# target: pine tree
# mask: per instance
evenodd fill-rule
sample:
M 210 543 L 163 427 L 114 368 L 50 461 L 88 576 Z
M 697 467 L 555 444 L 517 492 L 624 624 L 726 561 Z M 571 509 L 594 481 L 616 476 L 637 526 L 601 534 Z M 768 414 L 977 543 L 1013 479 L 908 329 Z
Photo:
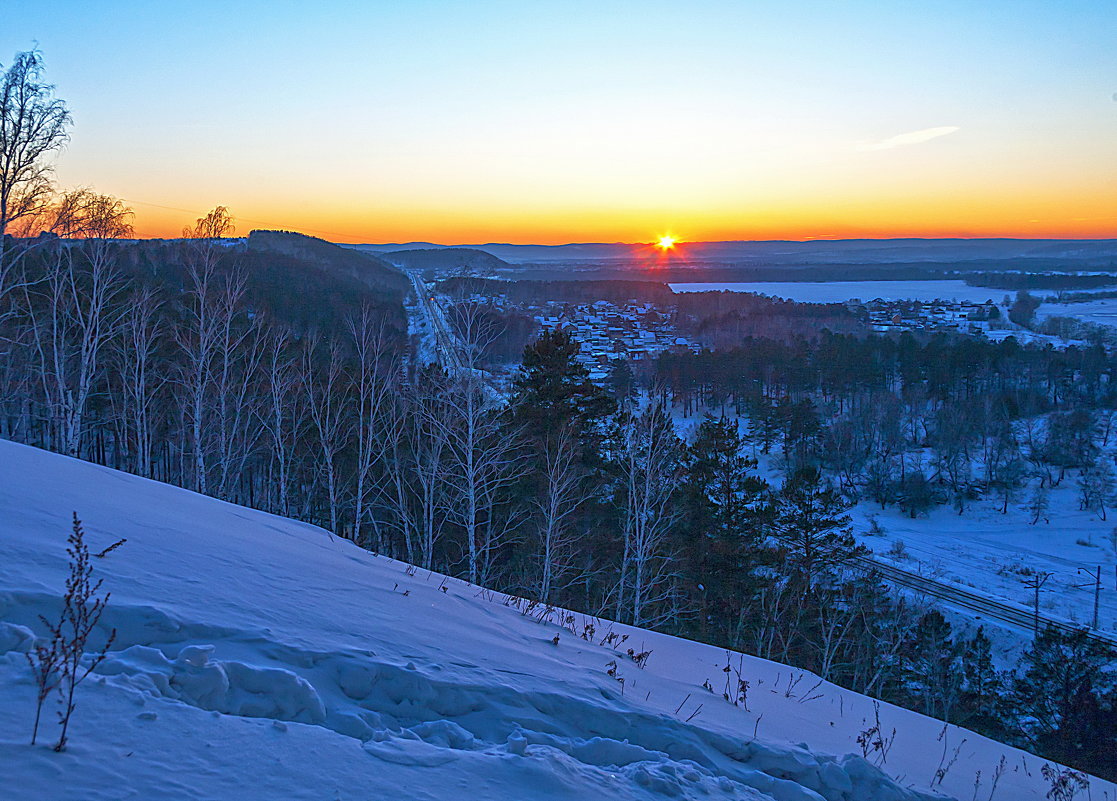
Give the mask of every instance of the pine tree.
M 905 683 L 915 708 L 927 715 L 949 721 L 954 720 L 953 712 L 959 697 L 964 674 L 960 668 L 960 650 L 954 641 L 950 624 L 938 610 L 931 610 L 921 617 L 912 633 L 907 655 Z
M 760 580 L 756 569 L 771 559 L 763 544 L 771 507 L 763 502 L 769 488 L 767 482 L 754 473 L 758 462 L 745 453 L 746 443 L 735 420 L 707 418 L 700 425 L 694 442 L 687 450 L 687 479 L 685 487 L 689 532 L 686 547 L 690 569 L 701 585 L 697 595 L 701 607 L 700 630 L 707 637 L 712 629 L 722 631 L 736 620 L 741 603 L 757 591 Z
M 957 720 L 967 726 L 986 733 L 1003 733 L 1004 727 L 1003 693 L 1005 681 L 993 662 L 991 643 L 981 627 L 964 643 L 961 658 L 961 667 L 963 679 L 961 706 Z
M 636 379 L 629 362 L 622 358 L 617 358 L 610 363 L 610 367 L 606 382 L 608 389 L 617 402 L 622 403 L 632 397 L 636 388 Z
M 1046 755 L 1069 764 L 1080 764 L 1081 753 L 1088 747 L 1083 734 L 1091 729 L 1090 721 L 1099 714 L 1099 697 L 1114 690 L 1114 677 L 1106 670 L 1117 656 L 1113 649 L 1090 637 L 1086 629 L 1066 634 L 1049 626 L 1039 634 L 1032 647 L 1022 657 L 1023 673 L 1015 681 L 1013 699 L 1017 711 L 1024 723 L 1024 734 L 1033 745 Z
M 588 370 L 576 360 L 580 348 L 566 330 L 544 331 L 539 338 L 525 348 L 522 367 L 513 385 L 513 407 L 517 422 L 524 427 L 529 437 L 543 438 L 565 426 L 573 426 L 589 450 L 600 444 L 603 422 L 614 410 L 615 404 L 610 396 L 590 380 Z
M 867 549 L 857 543 L 852 533 L 850 518 L 845 512 L 846 506 L 837 492 L 822 477 L 817 467 L 806 467 L 798 470 L 788 479 L 776 499 L 774 530 L 786 554 L 786 563 L 802 581 L 805 593 L 812 594 L 818 582 L 840 565 L 868 553 Z
M 607 476 L 603 449 L 608 423 L 616 406 L 614 399 L 590 380 L 588 371 L 577 359 L 579 348 L 568 331 L 544 331 L 537 340 L 525 347 L 522 367 L 513 384 L 513 395 L 508 414 L 508 424 L 528 445 L 533 454 L 526 462 L 520 479 L 509 492 L 532 508 L 547 507 L 539 519 L 562 514 L 562 532 L 559 539 L 578 531 L 578 552 L 566 555 L 562 568 L 569 586 L 579 574 L 585 579 L 576 585 L 582 597 L 563 601 L 585 607 L 600 603 L 605 566 L 616 554 L 614 510 L 604 499 Z M 570 492 L 572 507 L 562 511 L 551 503 L 560 484 Z M 555 529 L 543 522 L 540 529 L 544 541 L 554 544 Z M 524 554 L 519 559 L 538 563 L 538 555 Z M 543 546 L 539 552 L 549 559 L 552 551 Z M 535 572 L 535 566 L 524 566 L 525 573 Z M 560 454 L 563 467 L 559 471 L 556 457 Z M 572 485 L 565 482 L 572 476 L 577 476 Z

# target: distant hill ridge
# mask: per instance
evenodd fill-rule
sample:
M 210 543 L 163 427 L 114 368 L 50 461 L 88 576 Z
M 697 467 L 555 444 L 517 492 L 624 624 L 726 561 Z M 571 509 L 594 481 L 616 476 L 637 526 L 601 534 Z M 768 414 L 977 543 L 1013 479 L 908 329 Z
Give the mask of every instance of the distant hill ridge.
M 370 288 L 387 295 L 402 298 L 409 289 L 409 281 L 396 267 L 374 254 L 341 246 L 313 237 L 295 232 L 264 230 L 252 230 L 246 240 L 246 246 L 251 251 L 274 253 L 313 262 L 332 272 L 356 279 Z
M 452 247 L 448 248 L 432 247 L 399 250 L 380 254 L 383 260 L 397 266 L 413 269 L 479 269 L 483 270 L 509 266 L 508 262 L 485 251 L 473 248 L 464 248 Z
M 346 325 L 344 321 L 368 307 L 395 337 L 402 336 L 408 327 L 403 302 L 411 283 L 402 272 L 374 255 L 359 252 L 301 234 L 273 231 L 253 231 L 246 237 L 221 239 L 219 270 L 237 269 L 244 282 L 244 302 L 247 308 L 266 314 L 271 320 L 297 333 L 312 329 L 324 331 Z M 189 266 L 192 251 L 187 240 L 132 240 L 120 242 L 118 270 L 130 283 L 147 285 L 173 298 L 190 291 Z
M 967 239 L 892 238 L 887 239 L 794 240 L 682 242 L 673 258 L 692 261 L 746 262 L 759 259 L 767 263 L 801 264 L 807 262 L 816 264 L 969 261 L 997 259 L 1030 259 L 1082 261 L 1117 260 L 1117 239 L 1088 240 L 991 238 Z M 649 243 L 577 243 L 549 245 L 495 243 L 449 246 L 426 242 L 346 245 L 352 249 L 382 255 L 419 251 L 460 250 L 482 251 L 510 263 L 543 261 L 616 260 L 652 257 L 659 254 Z

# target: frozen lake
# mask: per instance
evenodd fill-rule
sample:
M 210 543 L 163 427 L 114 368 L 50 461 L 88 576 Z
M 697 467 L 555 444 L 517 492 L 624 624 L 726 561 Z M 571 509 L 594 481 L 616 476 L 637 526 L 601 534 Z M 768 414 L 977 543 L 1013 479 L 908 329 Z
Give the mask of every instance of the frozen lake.
M 901 300 L 905 299 L 925 301 L 940 300 L 968 301 L 982 303 L 990 299 L 1000 304 L 1004 298 L 1016 294 L 1005 290 L 970 286 L 960 280 L 928 280 L 921 281 L 792 282 L 700 283 L 670 283 L 670 287 L 676 292 L 729 291 L 762 294 L 805 303 L 835 303 L 858 299 L 864 302 L 878 298 L 885 300 Z

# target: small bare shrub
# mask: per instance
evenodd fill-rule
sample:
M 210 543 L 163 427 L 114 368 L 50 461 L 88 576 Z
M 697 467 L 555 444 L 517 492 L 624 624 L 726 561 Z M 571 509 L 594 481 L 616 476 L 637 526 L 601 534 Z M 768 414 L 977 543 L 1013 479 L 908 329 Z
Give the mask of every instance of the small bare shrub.
M 75 511 L 67 549 L 70 569 L 61 613 L 57 623 L 40 617 L 50 636 L 37 644 L 28 656 L 38 686 L 36 713 L 31 744 L 36 742 L 43 703 L 55 690 L 60 694 L 62 707 L 59 713 L 61 732 L 54 750 L 63 751 L 67 742 L 69 724 L 76 706 L 75 693 L 78 686 L 104 661 L 116 635 L 116 629 L 111 630 L 104 645 L 83 663 L 88 639 L 98 624 L 110 598 L 110 593 L 100 594 L 102 579 L 94 580 L 90 554 L 81 522 Z M 95 556 L 102 557 L 123 544 L 121 540 Z
M 1079 792 L 1089 788 L 1089 781 L 1083 773 L 1067 768 L 1063 768 L 1045 763 L 1041 769 L 1041 774 L 1050 786 L 1046 797 L 1052 801 L 1072 801 Z
M 31 744 L 36 745 L 43 704 L 58 687 L 61 680 L 60 670 L 62 655 L 61 633 L 44 618 L 40 618 L 51 632 L 49 638 L 37 640 L 32 649 L 26 655 L 37 685 L 36 708 Z
M 862 751 L 863 756 L 867 761 L 872 753 L 876 758 L 876 763 L 878 767 L 886 763 L 888 754 L 893 744 L 897 734 L 897 730 L 893 728 L 890 734 L 884 734 L 879 715 L 879 703 L 874 700 L 874 724 L 859 733 L 856 740 Z

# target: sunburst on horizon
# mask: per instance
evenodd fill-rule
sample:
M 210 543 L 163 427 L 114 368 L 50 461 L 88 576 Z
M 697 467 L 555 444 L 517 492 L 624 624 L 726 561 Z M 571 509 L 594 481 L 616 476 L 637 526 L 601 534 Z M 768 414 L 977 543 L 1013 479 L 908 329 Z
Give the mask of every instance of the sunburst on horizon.
M 664 252 L 670 251 L 674 249 L 679 240 L 675 235 L 666 234 L 659 237 L 659 238 L 655 245 L 658 249 Z

